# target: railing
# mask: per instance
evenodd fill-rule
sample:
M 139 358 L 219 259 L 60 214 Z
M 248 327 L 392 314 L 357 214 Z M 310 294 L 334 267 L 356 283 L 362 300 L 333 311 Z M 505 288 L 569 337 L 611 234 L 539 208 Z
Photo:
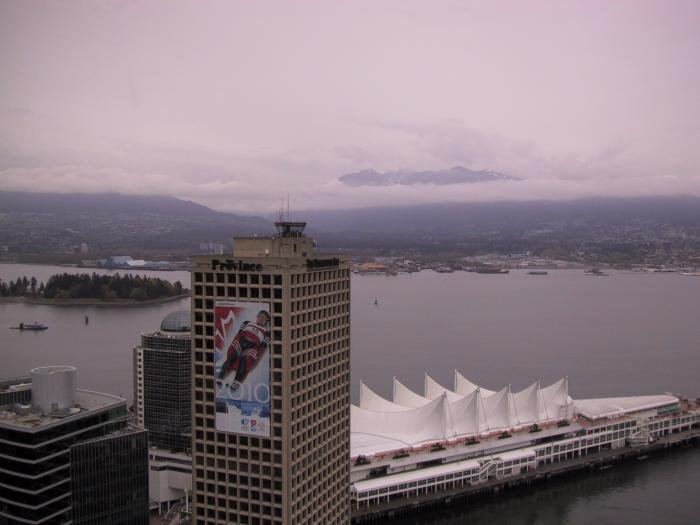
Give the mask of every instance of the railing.
M 497 464 L 498 460 L 489 459 L 481 463 L 479 471 L 479 480 L 484 481 L 488 480 L 491 475 L 495 475 L 497 471 Z

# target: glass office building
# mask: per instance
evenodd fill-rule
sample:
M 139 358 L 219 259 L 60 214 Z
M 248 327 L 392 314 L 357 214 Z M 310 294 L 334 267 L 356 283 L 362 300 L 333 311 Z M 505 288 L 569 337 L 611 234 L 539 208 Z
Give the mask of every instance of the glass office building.
M 189 452 L 191 445 L 191 324 L 189 311 L 175 311 L 163 318 L 159 331 L 141 335 L 141 344 L 134 348 L 134 394 L 137 423 L 148 430 L 150 446 L 173 452 Z
M 76 368 L 68 366 L 50 366 L 33 369 L 30 377 L 0 382 L 0 502 L 0 524 L 57 524 L 110 523 L 102 518 L 106 509 L 88 509 L 82 495 L 85 484 L 99 484 L 103 493 L 119 494 L 107 508 L 109 515 L 121 517 L 111 523 L 138 525 L 148 524 L 148 503 L 146 430 L 129 426 L 126 400 L 116 396 L 76 388 Z M 120 448 L 129 449 L 128 464 L 122 463 L 127 457 L 105 456 L 91 465 L 89 471 L 79 477 L 78 465 L 83 464 L 86 450 L 97 442 L 112 452 Z

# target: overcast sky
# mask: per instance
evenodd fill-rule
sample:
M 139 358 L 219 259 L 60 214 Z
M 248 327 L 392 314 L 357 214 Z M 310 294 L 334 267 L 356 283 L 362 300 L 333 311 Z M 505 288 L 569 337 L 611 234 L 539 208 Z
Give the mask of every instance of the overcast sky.
M 435 1 L 241 2 L 237 1 L 0 1 L 0 185 L 4 190 L 157 193 L 190 199 L 221 210 L 270 213 L 289 192 L 293 209 L 446 201 L 685 193 L 700 195 L 700 3 L 696 1 Z M 346 173 L 372 168 L 379 171 L 441 169 L 453 166 L 497 170 L 526 180 L 438 187 L 351 188 L 336 179 Z

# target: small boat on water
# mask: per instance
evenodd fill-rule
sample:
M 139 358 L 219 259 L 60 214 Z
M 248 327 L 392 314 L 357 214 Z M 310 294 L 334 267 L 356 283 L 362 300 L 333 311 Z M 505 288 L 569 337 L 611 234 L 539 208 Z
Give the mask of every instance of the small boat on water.
M 506 269 L 493 267 L 478 267 L 480 268 L 475 268 L 474 272 L 481 274 L 508 274 L 510 270 Z
M 531 275 L 548 275 L 548 272 L 546 271 L 529 271 L 528 274 Z
M 25 323 L 21 322 L 18 326 L 11 327 L 11 329 L 16 329 L 22 331 L 40 331 L 48 329 L 48 326 L 43 324 L 34 322 L 35 323 Z
M 681 272 L 679 275 L 700 277 L 700 272 Z
M 598 268 L 592 268 L 584 271 L 585 276 L 586 275 L 593 276 L 609 276 L 609 274 L 602 271 Z

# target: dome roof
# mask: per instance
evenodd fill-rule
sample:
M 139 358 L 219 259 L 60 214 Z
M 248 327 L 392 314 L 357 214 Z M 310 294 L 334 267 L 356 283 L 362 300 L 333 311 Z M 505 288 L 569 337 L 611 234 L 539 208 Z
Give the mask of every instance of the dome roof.
M 191 315 L 189 310 L 179 310 L 168 314 L 161 323 L 160 330 L 167 332 L 191 332 Z

